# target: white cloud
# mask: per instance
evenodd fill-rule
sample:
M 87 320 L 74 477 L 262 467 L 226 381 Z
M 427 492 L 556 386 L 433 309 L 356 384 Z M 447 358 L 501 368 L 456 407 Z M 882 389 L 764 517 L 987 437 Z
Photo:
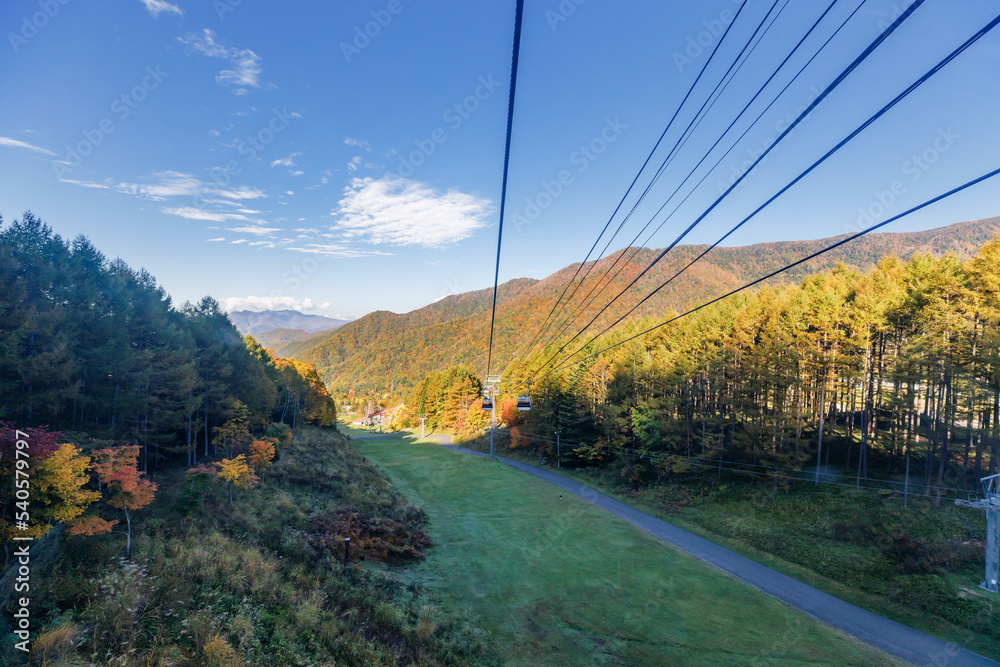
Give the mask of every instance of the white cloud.
M 487 226 L 486 218 L 492 210 L 491 202 L 457 191 L 439 192 L 422 183 L 402 178 L 385 178 L 377 180 L 369 177 L 363 179 L 355 178 L 345 190 L 338 209 L 331 213 L 337 219 L 332 229 L 346 238 L 359 238 L 375 244 L 417 245 L 426 247 L 439 248 L 468 238 L 475 230 Z
M 179 7 L 164 0 L 140 0 L 150 14 L 155 18 L 162 12 L 173 13 L 179 15 L 183 15 L 183 10 Z
M 253 224 L 247 226 L 232 228 L 228 228 L 228 231 L 239 233 L 249 234 L 261 236 L 270 236 L 274 232 L 283 230 L 279 228 L 266 227 L 259 224 Z
M 207 239 L 208 242 L 222 242 L 226 240 L 224 237 L 219 237 L 217 238 Z
M 294 310 L 302 312 L 329 309 L 332 305 L 329 301 L 317 304 L 314 300 L 307 298 L 302 300 L 291 296 L 272 297 L 252 296 L 244 297 L 228 297 L 220 299 L 220 307 L 227 312 L 246 310 L 258 312 L 268 310 Z
M 271 162 L 271 166 L 274 167 L 278 166 L 293 167 L 297 166 L 296 162 L 293 159 L 303 154 L 300 152 L 295 152 L 286 157 L 277 159 Z
M 193 207 L 178 207 L 170 208 L 166 207 L 161 209 L 165 213 L 181 217 L 190 220 L 196 220 L 216 222 L 222 222 L 232 220 L 248 220 L 245 215 L 238 214 L 213 212 Z
M 154 182 L 143 184 L 121 182 L 115 188 L 120 192 L 158 201 L 177 196 L 193 196 L 205 190 L 206 186 L 198 179 L 193 176 L 179 172 L 168 171 L 153 174 Z
M 68 183 L 84 187 L 98 189 L 110 189 L 110 186 L 104 184 L 93 182 L 87 181 L 83 181 L 68 179 L 60 179 L 59 178 L 60 182 Z
M 302 175 L 306 172 L 299 170 L 295 170 L 297 171 L 292 171 L 291 174 L 292 176 L 297 177 Z
M 232 191 L 222 190 L 218 191 L 219 195 L 232 199 L 240 200 L 251 199 L 257 199 L 266 197 L 265 193 L 261 190 L 249 188 L 245 186 Z
M 367 142 L 349 137 L 344 138 L 344 144 L 349 146 L 360 147 L 364 147 L 369 146 Z
M 174 197 L 194 197 L 199 194 L 204 204 L 223 205 L 234 207 L 240 206 L 239 201 L 264 198 L 266 194 L 261 190 L 244 186 L 231 190 L 222 190 L 212 183 L 204 182 L 192 175 L 180 172 L 169 171 L 154 173 L 147 183 L 137 183 L 121 182 L 113 187 L 119 192 L 154 201 L 162 201 Z M 100 187 L 99 185 L 67 180 L 69 182 L 88 187 Z M 213 194 L 213 198 L 206 197 Z
M 290 246 L 286 249 L 296 252 L 342 258 L 355 258 L 373 256 L 392 256 L 392 253 L 377 251 L 365 251 L 352 248 L 340 244 L 320 243 L 310 243 L 294 246 Z M 295 241 L 291 239 L 287 241 Z
M 355 156 L 347 165 L 348 170 L 355 171 L 358 167 L 363 161 L 363 158 L 360 156 Z
M 238 95 L 243 95 L 247 93 L 246 87 L 259 87 L 261 70 L 260 59 L 253 51 L 246 49 L 228 48 L 216 42 L 214 33 L 208 29 L 204 29 L 203 34 L 188 33 L 185 37 L 177 38 L 184 44 L 209 57 L 218 57 L 229 61 L 233 68 L 220 71 L 216 78 L 217 83 L 238 87 L 232 92 Z
M 0 146 L 23 148 L 36 152 L 52 156 L 57 156 L 57 154 L 47 149 L 43 148 L 21 141 L 12 138 L 0 136 Z

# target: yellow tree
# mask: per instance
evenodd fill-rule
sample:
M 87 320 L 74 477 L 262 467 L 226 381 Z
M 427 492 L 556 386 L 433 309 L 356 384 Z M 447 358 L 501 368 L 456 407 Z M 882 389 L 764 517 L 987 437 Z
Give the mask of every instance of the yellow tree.
M 258 480 L 253 470 L 247 461 L 245 455 L 241 454 L 233 459 L 223 459 L 219 464 L 218 477 L 226 481 L 227 485 L 227 493 L 230 504 L 232 504 L 232 490 L 233 486 L 245 489 L 252 488 Z
M 70 522 L 80 517 L 89 506 L 100 499 L 100 492 L 84 489 L 90 479 L 90 457 L 82 454 L 73 444 L 64 443 L 51 456 L 43 461 L 36 472 L 34 485 L 40 504 L 44 506 L 39 517 L 51 523 Z M 47 532 L 50 526 L 46 525 L 42 533 Z

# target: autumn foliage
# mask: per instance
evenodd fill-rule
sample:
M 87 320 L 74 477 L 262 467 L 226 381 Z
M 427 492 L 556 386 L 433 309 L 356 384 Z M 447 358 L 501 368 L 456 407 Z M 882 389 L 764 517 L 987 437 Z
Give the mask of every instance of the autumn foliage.
M 244 489 L 250 489 L 260 480 L 255 474 L 253 469 L 248 462 L 244 454 L 241 454 L 232 459 L 224 459 L 219 462 L 218 478 L 223 479 L 227 484 L 227 491 L 230 504 L 232 503 L 232 490 L 233 486 Z
M 254 440 L 250 445 L 250 451 L 249 456 L 251 464 L 259 471 L 261 472 L 270 466 L 275 456 L 275 448 L 274 443 L 267 440 Z
M 409 527 L 397 520 L 373 516 L 354 511 L 344 510 L 336 514 L 332 519 L 324 516 L 317 516 L 313 520 L 309 541 L 314 547 L 336 554 L 342 552 L 345 538 L 351 538 L 351 553 L 362 559 L 367 558 L 381 562 L 396 563 L 423 558 L 427 547 L 432 544 L 430 537 L 421 530 Z
M 144 477 L 144 473 L 138 469 L 139 446 L 134 445 L 95 450 L 93 468 L 97 475 L 102 486 L 106 487 L 111 495 L 106 502 L 110 507 L 118 509 L 124 513 L 126 524 L 126 554 L 130 552 L 131 536 L 131 513 L 148 505 L 153 501 L 158 485 Z M 93 530 L 97 530 L 99 523 L 89 520 L 87 525 Z M 112 523 L 108 523 L 106 527 L 110 531 Z

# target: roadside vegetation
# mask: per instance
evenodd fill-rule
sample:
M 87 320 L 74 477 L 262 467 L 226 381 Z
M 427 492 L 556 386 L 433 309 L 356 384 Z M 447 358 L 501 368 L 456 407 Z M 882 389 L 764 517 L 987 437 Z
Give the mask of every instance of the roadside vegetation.
M 66 537 L 60 528 L 45 539 L 51 558 L 37 561 L 32 576 L 35 627 L 41 632 L 32 641 L 32 664 L 49 665 L 433 665 L 495 664 L 486 635 L 468 621 L 442 612 L 419 585 L 402 583 L 394 570 L 424 558 L 431 543 L 425 513 L 405 501 L 346 438 L 329 429 L 306 428 L 278 450 L 277 458 L 254 488 L 234 488 L 232 505 L 222 481 L 173 469 L 157 474 L 157 499 L 133 517 L 131 554 L 125 557 L 123 536 Z M 352 537 L 351 564 L 343 565 L 344 537 Z M 11 619 L 11 600 L 5 600 L 2 619 Z M 13 658 L 11 643 L 5 638 L 4 654 Z

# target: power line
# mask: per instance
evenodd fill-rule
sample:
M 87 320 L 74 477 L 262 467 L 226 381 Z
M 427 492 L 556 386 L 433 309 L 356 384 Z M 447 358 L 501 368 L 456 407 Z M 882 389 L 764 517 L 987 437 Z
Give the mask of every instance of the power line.
M 725 192 L 720 195 L 687 229 L 692 229 L 713 211 L 769 154 L 787 136 L 838 86 L 892 34 L 896 29 L 916 11 L 926 0 L 914 0 L 891 25 L 887 28 L 846 68 L 816 98 L 782 133 L 779 137 L 768 146 L 756 159 L 750 168 L 736 179 Z M 536 372 L 543 370 L 550 363 L 571 343 L 581 335 L 616 301 L 632 287 L 662 259 L 673 246 L 671 245 L 660 253 L 652 262 L 606 305 L 576 334 L 559 348 Z
M 569 362 L 543 375 L 539 379 L 549 376 L 566 368 L 576 365 L 622 345 L 673 322 L 756 285 L 847 243 L 944 199 L 1000 174 L 1000 167 L 951 190 L 935 197 L 886 220 L 845 238 L 788 265 L 676 316 L 576 361 Z
M 614 210 L 586 256 L 574 273 L 536 333 L 528 344 L 526 355 L 542 334 L 556 309 L 562 302 L 567 292 L 599 243 L 602 237 L 619 211 L 675 121 L 678 115 L 711 63 L 732 27 L 733 27 L 747 3 L 743 2 L 736 12 L 733 19 L 726 28 L 697 76 L 680 103 L 657 141 Z
M 701 122 L 713 107 L 720 96 L 728 87 L 734 77 L 742 68 L 752 54 L 756 49 L 760 42 L 773 25 L 774 22 L 787 6 L 788 0 L 784 3 L 777 13 L 773 12 L 781 0 L 775 0 L 766 14 L 762 18 L 753 32 L 742 47 L 736 57 L 714 87 L 690 121 L 666 156 L 649 182 L 620 223 L 617 228 L 608 239 L 604 247 L 595 260 L 587 269 L 556 315 L 555 320 L 559 316 L 573 298 L 580 287 L 582 287 L 592 270 L 596 267 L 597 261 L 602 258 L 613 241 L 631 218 L 635 212 L 668 167 L 677 155 L 680 149 L 684 147 L 696 128 L 700 126 Z M 546 346 L 550 344 L 574 321 L 579 309 L 577 309 L 542 346 L 542 350 Z M 594 245 L 595 247 L 607 229 L 615 214 L 617 214 L 621 206 L 621 202 L 612 217 L 605 226 Z M 567 289 L 579 273 L 580 269 L 586 265 L 586 258 L 579 268 L 570 283 L 567 283 Z M 762 34 L 761 30 L 768 21 L 769 17 L 772 20 Z M 534 345 L 534 339 L 529 345 L 528 351 L 522 356 L 527 356 L 530 351 L 530 345 Z M 754 41 L 758 36 L 760 33 L 760 40 Z M 735 19 L 730 25 L 730 27 L 735 23 Z M 773 19 L 771 18 L 772 13 L 774 13 Z M 670 119 L 672 124 L 674 119 Z M 656 142 L 658 147 L 660 142 Z M 590 253 L 587 254 L 589 259 Z
M 995 19 L 981 29 L 933 67 L 826 153 L 789 183 L 781 189 L 671 277 L 642 299 L 623 315 L 571 354 L 570 358 L 625 319 L 638 308 L 729 237 L 765 208 L 786 192 L 895 106 L 1000 23 L 1000 14 Z
M 795 46 L 747 104 L 708 150 L 705 155 L 691 170 L 664 203 L 615 259 L 604 275 L 598 279 L 573 313 L 553 336 L 547 341 L 546 345 L 550 344 L 560 336 L 600 295 L 633 260 L 641 248 L 634 248 L 629 258 L 612 274 L 611 272 L 626 253 L 655 220 L 655 219 L 678 193 L 753 103 L 762 93 L 798 49 L 812 33 L 838 0 L 833 0 L 827 8 Z M 784 87 L 748 126 L 729 148 L 704 175 L 701 179 L 641 245 L 645 246 L 718 166 L 771 108 L 862 7 L 866 0 L 862 0 L 858 5 L 812 56 L 787 83 Z M 605 278 L 610 275 L 609 281 L 594 294 Z M 685 233 L 675 241 L 672 247 L 687 234 Z
M 508 109 L 501 200 L 500 210 L 494 287 L 493 296 L 487 370 L 487 378 L 490 374 L 492 357 L 499 272 L 502 237 L 508 179 L 510 150 L 519 55 L 523 9 L 523 0 L 516 0 L 515 28 L 514 29 Z

